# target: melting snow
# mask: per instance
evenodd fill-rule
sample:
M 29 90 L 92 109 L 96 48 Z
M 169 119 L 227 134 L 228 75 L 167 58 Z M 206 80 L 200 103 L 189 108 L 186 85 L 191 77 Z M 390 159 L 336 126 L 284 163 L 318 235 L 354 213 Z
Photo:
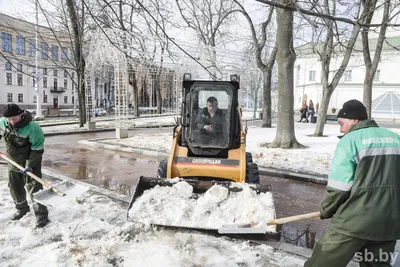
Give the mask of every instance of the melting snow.
M 218 229 L 224 224 L 257 222 L 275 218 L 275 209 L 271 192 L 257 194 L 248 184 L 242 184 L 232 183 L 234 187 L 242 187 L 242 191 L 236 192 L 229 191 L 226 187 L 219 185 L 212 186 L 205 194 L 199 195 L 193 193 L 193 187 L 184 181 L 181 181 L 170 187 L 163 187 L 157 186 L 150 190 L 145 191 L 133 204 L 129 212 L 129 216 L 130 220 L 143 223 L 147 225 L 152 224 L 181 226 L 188 227 Z M 276 226 L 269 226 L 267 231 L 276 232 Z

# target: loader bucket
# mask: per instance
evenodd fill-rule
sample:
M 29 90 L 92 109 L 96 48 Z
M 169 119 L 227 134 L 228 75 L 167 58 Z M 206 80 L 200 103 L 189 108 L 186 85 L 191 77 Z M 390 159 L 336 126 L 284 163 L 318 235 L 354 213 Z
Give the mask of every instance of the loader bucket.
M 144 192 L 157 186 L 164 187 L 170 187 L 183 180 L 193 187 L 193 195 L 197 195 L 205 193 L 205 192 L 216 184 L 224 187 L 228 189 L 229 195 L 233 192 L 239 192 L 244 189 L 236 187 L 231 187 L 231 182 L 227 181 L 204 180 L 198 179 L 170 179 L 146 177 L 141 176 L 130 201 L 127 213 L 127 220 L 133 222 L 142 222 L 137 220 L 133 214 L 137 214 L 137 206 L 131 210 L 132 214 L 130 216 L 130 211 L 133 205 Z M 179 225 L 181 221 L 174 223 L 163 223 L 165 222 L 157 223 L 151 222 L 150 224 L 152 225 L 176 229 L 186 231 L 194 230 L 206 232 L 212 234 L 219 235 L 218 230 L 218 226 L 211 227 L 206 225 Z M 271 192 L 271 185 L 252 185 L 250 188 L 256 192 L 256 194 Z M 279 239 L 280 235 L 280 232 L 268 232 L 257 239 Z M 247 238 L 255 240 L 255 235 L 247 234 Z M 147 211 L 139 210 L 144 214 L 148 214 Z M 275 214 L 275 208 L 273 205 L 273 211 Z M 228 234 L 232 237 L 236 235 Z
M 136 199 L 142 195 L 144 191 L 148 190 L 157 186 L 172 186 L 177 183 L 176 179 L 157 178 L 151 177 L 147 177 L 141 176 L 135 190 L 130 202 L 128 210 L 129 211 Z M 241 191 L 241 188 L 233 188 L 229 187 L 230 182 L 226 181 L 205 180 L 191 179 L 183 179 L 193 187 L 193 193 L 201 194 L 204 193 L 214 185 L 217 184 L 224 186 L 230 191 L 235 192 Z M 271 187 L 268 183 L 268 185 L 254 185 L 253 189 L 259 194 L 260 193 L 267 192 L 271 191 Z

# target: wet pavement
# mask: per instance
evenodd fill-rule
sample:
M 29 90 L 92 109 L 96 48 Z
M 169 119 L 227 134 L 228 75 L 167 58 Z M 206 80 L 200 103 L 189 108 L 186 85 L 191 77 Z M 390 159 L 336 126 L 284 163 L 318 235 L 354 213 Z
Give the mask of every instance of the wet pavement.
M 270 184 L 272 189 L 276 211 L 277 218 L 279 218 L 319 211 L 319 205 L 324 196 L 325 186 L 309 182 L 305 182 L 283 178 L 268 176 L 261 176 L 261 183 Z M 303 247 L 309 248 L 313 248 L 316 243 L 322 235 L 328 225 L 330 220 L 321 220 L 317 218 L 284 224 L 281 229 L 281 234 L 280 241 Z
M 43 166 L 51 169 L 66 176 L 118 192 L 129 196 L 132 192 L 132 188 L 137 182 L 140 176 L 155 176 L 160 159 L 154 157 L 137 154 L 100 149 L 96 149 L 92 147 L 78 144 L 79 140 L 95 139 L 100 138 L 115 138 L 115 131 L 110 132 L 88 133 L 63 136 L 54 136 L 46 137 L 45 148 L 45 153 L 43 159 Z M 165 129 L 157 129 L 158 132 L 167 132 L 172 130 L 168 128 Z M 154 131 L 154 129 L 140 129 L 140 133 L 144 133 L 147 131 Z M 131 130 L 130 135 L 136 134 L 136 130 Z

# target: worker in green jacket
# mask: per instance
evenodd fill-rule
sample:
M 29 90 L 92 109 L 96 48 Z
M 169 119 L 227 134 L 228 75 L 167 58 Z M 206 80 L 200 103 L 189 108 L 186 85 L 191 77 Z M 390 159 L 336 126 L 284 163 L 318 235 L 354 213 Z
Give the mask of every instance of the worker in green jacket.
M 0 118 L 0 138 L 3 137 L 5 141 L 7 153 L 12 160 L 22 166 L 26 166 L 24 170 L 20 170 L 11 164 L 8 165 L 9 186 L 11 195 L 14 201 L 17 212 L 11 218 L 11 220 L 19 220 L 30 211 L 26 196 L 27 191 L 31 197 L 32 205 L 36 218 L 36 228 L 44 227 L 48 222 L 48 212 L 47 207 L 35 202 L 32 194 L 44 188 L 40 183 L 26 175 L 27 172 L 30 172 L 41 178 L 41 168 L 42 156 L 44 152 L 44 135 L 42 129 L 37 123 L 32 121 L 32 117 L 30 113 L 21 109 L 17 104 L 9 104 L 4 107 L 3 112 L 4 117 Z
M 323 267 L 345 267 L 354 256 L 354 260 L 359 262 L 360 266 L 390 266 L 390 262 L 394 260 L 397 255 L 393 253 L 396 241 L 400 236 L 400 135 L 378 126 L 374 120 L 368 120 L 366 109 L 362 103 L 356 100 L 350 100 L 344 104 L 338 115 L 340 130 L 344 135 L 337 145 L 333 158 L 326 191 L 326 196 L 320 205 L 321 219 L 332 218 L 328 228 L 316 245 L 311 258 L 307 260 L 304 266 Z

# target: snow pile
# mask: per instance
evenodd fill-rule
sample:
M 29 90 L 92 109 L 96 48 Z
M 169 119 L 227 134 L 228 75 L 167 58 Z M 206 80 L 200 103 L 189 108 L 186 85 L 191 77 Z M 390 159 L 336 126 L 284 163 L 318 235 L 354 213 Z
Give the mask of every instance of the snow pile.
M 126 221 L 126 207 L 106 196 L 88 192 L 80 198 L 69 203 L 49 210 L 50 223 L 44 229 L 34 229 L 35 219 L 32 211 L 18 221 L 10 221 L 9 217 L 15 212 L 14 205 L 9 193 L 6 176 L 7 166 L 0 166 L 0 266 L 4 267 L 19 266 L 23 267 L 40 266 L 56 266 L 60 267 L 89 266 L 97 267 L 126 266 L 170 267 L 181 266 L 272 266 L 295 267 L 302 266 L 305 260 L 283 252 L 276 252 L 272 247 L 264 245 L 256 245 L 243 241 L 220 236 L 216 237 L 193 231 L 179 232 L 168 230 L 160 230 L 152 228 L 144 229 L 138 224 L 131 223 Z M 181 188 L 182 192 L 188 192 Z
M 144 192 L 133 204 L 129 212 L 129 216 L 130 220 L 143 223 L 147 225 L 151 224 L 168 225 L 188 227 L 218 229 L 224 224 L 256 222 L 266 220 L 275 219 L 275 209 L 271 192 L 262 193 L 258 194 L 247 184 L 232 183 L 231 186 L 243 188 L 238 192 L 229 191 L 226 187 L 219 185 L 212 186 L 205 194 L 199 195 L 193 193 L 193 187 L 184 181 L 181 181 L 170 187 L 163 187 L 157 186 Z M 277 227 L 269 225 L 268 232 L 275 232 Z

